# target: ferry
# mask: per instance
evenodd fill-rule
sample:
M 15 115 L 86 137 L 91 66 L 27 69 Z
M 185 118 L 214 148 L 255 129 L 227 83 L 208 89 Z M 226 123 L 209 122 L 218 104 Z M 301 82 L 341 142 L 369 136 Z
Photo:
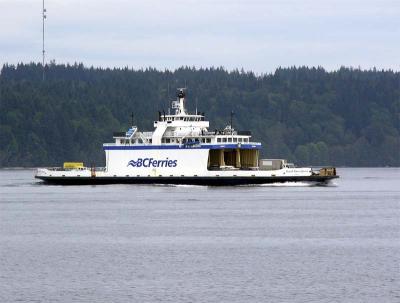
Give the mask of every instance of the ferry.
M 115 132 L 113 136 L 114 142 L 102 144 L 105 152 L 105 167 L 85 167 L 82 163 L 70 162 L 64 163 L 64 167 L 50 168 L 39 168 L 34 177 L 47 183 L 67 185 L 131 183 L 138 184 L 175 184 L 215 186 L 220 185 L 252 185 L 272 183 L 297 182 L 310 182 L 320 184 L 325 184 L 338 177 L 335 167 L 326 167 L 316 170 L 311 167 L 297 167 L 284 159 L 258 159 L 263 144 L 251 140 L 251 131 L 234 130 L 232 122 L 222 130 L 209 131 L 209 122 L 205 118 L 204 113 L 198 112 L 191 114 L 186 110 L 186 89 L 182 88 L 177 90 L 177 99 L 171 102 L 172 113 L 158 113 L 158 120 L 154 122 L 154 131 L 142 131 L 136 126 L 132 126 L 125 132 Z

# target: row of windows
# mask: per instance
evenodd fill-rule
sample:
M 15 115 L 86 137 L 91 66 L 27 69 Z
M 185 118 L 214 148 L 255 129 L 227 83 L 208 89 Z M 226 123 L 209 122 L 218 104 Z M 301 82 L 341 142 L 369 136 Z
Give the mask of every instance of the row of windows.
M 207 143 L 211 143 L 211 138 L 187 138 L 189 139 L 184 138 L 182 141 L 182 143 L 192 142 L 196 142 Z M 164 143 L 180 143 L 180 139 L 163 138 L 161 142 Z
M 124 140 L 126 139 L 121 139 L 120 142 L 122 144 L 143 144 L 143 140 L 141 139 L 134 139 L 130 140 L 128 139 Z M 149 139 L 150 144 L 152 141 L 152 139 Z
M 186 138 L 182 140 L 182 143 L 186 143 L 192 141 L 197 141 L 203 143 L 211 143 L 211 138 L 204 138 L 198 139 L 200 138 L 196 138 L 186 139 Z M 120 142 L 122 144 L 143 144 L 143 140 L 139 138 L 140 139 L 131 139 L 133 140 L 125 139 L 121 139 Z M 180 139 L 170 138 L 162 138 L 161 142 L 164 143 L 180 143 Z M 151 145 L 152 142 L 152 139 L 148 139 L 150 140 L 148 141 Z
M 204 121 L 204 117 L 166 117 L 166 119 L 164 120 L 171 121 L 179 120 L 182 121 Z M 163 119 L 159 120 L 162 121 L 163 121 Z
M 229 142 L 227 143 L 234 142 L 232 143 L 242 142 L 246 143 L 246 142 L 248 143 L 249 142 L 249 138 L 245 138 L 229 137 L 228 138 L 224 137 L 225 138 L 217 138 L 217 142 L 219 143 L 223 142 L 224 143 Z
M 249 138 L 225 137 L 221 138 L 217 138 L 217 142 L 220 143 L 247 143 L 249 142 Z M 186 138 L 182 140 L 182 143 L 185 143 L 193 141 L 197 141 L 203 143 L 211 143 L 211 138 L 196 138 L 186 139 Z M 139 138 L 140 139 L 131 139 L 133 140 L 125 139 L 121 139 L 120 142 L 122 144 L 143 144 L 143 140 Z M 162 138 L 162 143 L 180 143 L 180 139 L 170 138 Z M 153 139 L 149 139 L 149 143 L 151 144 Z

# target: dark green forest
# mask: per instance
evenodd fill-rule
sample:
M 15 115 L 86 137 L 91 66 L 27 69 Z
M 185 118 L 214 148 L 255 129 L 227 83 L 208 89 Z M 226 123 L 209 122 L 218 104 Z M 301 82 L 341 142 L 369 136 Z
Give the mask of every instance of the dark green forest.
M 234 122 L 235 129 L 252 131 L 253 139 L 263 143 L 262 157 L 285 158 L 297 164 L 351 166 L 400 166 L 400 73 L 388 70 L 365 70 L 346 68 L 328 72 L 322 68 L 297 67 L 279 68 L 272 74 L 258 75 L 240 70 L 228 71 L 222 68 L 211 68 L 199 69 L 183 67 L 173 71 L 162 71 L 150 68 L 142 70 L 86 68 L 82 64 L 68 65 L 48 64 L 45 69 L 46 80 L 42 81 L 42 65 L 33 64 L 3 65 L 0 76 L 0 167 L 60 166 L 64 161 L 80 161 L 104 165 L 102 142 L 112 142 L 112 131 L 125 131 L 130 124 L 130 114 L 134 113 L 134 123 L 142 130 L 153 130 L 153 121 L 157 119 L 157 111 L 167 111 L 169 102 L 175 95 L 175 88 L 188 86 L 188 108 L 194 112 L 197 103 L 198 110 L 205 113 L 210 123 L 210 130 L 223 128 L 229 123 L 231 110 L 235 111 Z

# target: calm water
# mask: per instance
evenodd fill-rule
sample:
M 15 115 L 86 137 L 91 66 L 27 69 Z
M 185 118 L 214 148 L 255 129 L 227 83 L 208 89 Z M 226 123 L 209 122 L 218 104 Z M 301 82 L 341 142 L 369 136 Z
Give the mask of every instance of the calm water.
M 123 185 L 68 187 L 43 185 L 33 179 L 33 170 L 0 170 L 0 302 L 303 302 L 400 302 L 400 169 L 338 169 L 342 177 L 335 186 L 323 187 L 293 186 L 271 186 L 220 188 L 188 186 L 149 186 Z

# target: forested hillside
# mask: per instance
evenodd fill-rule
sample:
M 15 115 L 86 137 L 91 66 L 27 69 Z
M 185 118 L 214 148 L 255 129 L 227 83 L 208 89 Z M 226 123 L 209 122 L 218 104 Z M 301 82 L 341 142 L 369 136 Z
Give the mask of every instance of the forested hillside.
M 46 67 L 46 79 L 42 82 L 42 67 L 35 64 L 23 64 L 16 66 L 3 66 L 0 77 L 0 167 L 61 165 L 65 161 L 82 161 L 104 165 L 102 143 L 112 141 L 112 132 L 126 130 L 130 123 L 130 113 L 134 112 L 134 122 L 143 130 L 150 130 L 159 110 L 167 110 L 169 101 L 174 98 L 176 87 L 188 86 L 188 106 L 193 112 L 197 103 L 199 111 L 204 112 L 211 123 L 211 130 L 222 128 L 229 123 L 231 109 L 235 112 L 234 127 L 240 130 L 252 130 L 254 139 L 262 142 L 264 147 L 262 155 L 266 157 L 283 157 L 299 164 L 351 166 L 400 166 L 400 130 L 400 73 L 391 71 L 365 71 L 345 68 L 332 72 L 327 72 L 321 68 L 279 68 L 272 74 L 257 76 L 252 73 L 237 71 L 229 72 L 221 68 L 201 69 L 183 68 L 173 71 L 86 68 L 82 65 L 65 66 L 52 64 Z

